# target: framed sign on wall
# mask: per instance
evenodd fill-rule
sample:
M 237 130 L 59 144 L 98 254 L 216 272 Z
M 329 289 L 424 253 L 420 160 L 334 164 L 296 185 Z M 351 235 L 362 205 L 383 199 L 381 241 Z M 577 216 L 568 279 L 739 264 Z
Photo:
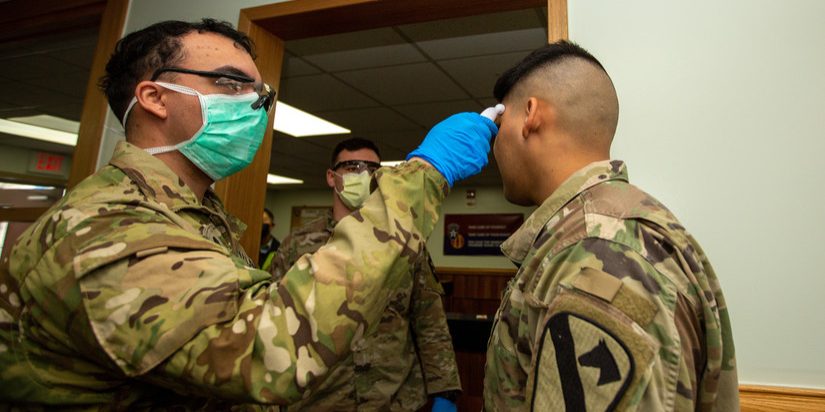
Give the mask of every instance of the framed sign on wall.
M 444 244 L 443 251 L 444 255 L 491 255 L 496 256 L 501 255 L 500 244 L 515 232 L 523 224 L 524 216 L 520 213 L 511 213 L 507 214 L 445 214 L 445 221 Z

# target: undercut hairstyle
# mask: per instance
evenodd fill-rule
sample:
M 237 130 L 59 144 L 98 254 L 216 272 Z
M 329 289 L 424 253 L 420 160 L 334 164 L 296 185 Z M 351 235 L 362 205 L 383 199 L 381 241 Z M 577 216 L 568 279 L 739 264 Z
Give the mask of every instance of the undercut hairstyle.
M 340 153 L 345 150 L 350 151 L 356 151 L 362 149 L 369 149 L 375 152 L 378 158 L 381 158 L 380 152 L 375 143 L 367 139 L 355 137 L 339 142 L 335 147 L 332 153 L 330 167 L 334 166 L 337 158 Z
M 116 44 L 115 49 L 106 66 L 106 74 L 100 79 L 99 86 L 106 95 L 111 109 L 122 123 L 125 110 L 134 96 L 134 91 L 138 83 L 150 77 L 154 71 L 162 67 L 173 66 L 185 57 L 180 38 L 191 32 L 219 34 L 235 42 L 237 46 L 242 47 L 255 60 L 254 46 L 252 41 L 247 35 L 236 30 L 227 22 L 205 18 L 200 22 L 194 23 L 179 21 L 168 21 L 160 22 L 138 31 L 129 34 Z
M 541 68 L 545 68 L 568 58 L 580 58 L 590 62 L 597 66 L 606 73 L 606 71 L 599 61 L 587 51 L 574 43 L 563 40 L 546 45 L 532 52 L 516 65 L 503 73 L 498 79 L 493 90 L 493 94 L 497 101 L 501 102 L 520 81 L 527 78 L 532 73 Z

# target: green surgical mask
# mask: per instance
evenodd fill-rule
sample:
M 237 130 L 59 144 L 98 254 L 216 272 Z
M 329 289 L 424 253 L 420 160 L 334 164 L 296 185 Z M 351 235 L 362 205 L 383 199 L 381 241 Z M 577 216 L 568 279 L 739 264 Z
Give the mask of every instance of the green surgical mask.
M 343 188 L 341 191 L 335 190 L 337 194 L 342 201 L 349 209 L 353 210 L 361 207 L 368 198 L 370 194 L 371 176 L 367 170 L 359 173 L 348 173 L 341 176 L 343 180 Z
M 267 124 L 267 111 L 262 109 L 254 109 L 250 106 L 261 96 L 254 92 L 236 96 L 221 94 L 204 95 L 188 87 L 156 81 L 158 85 L 177 92 L 198 97 L 202 112 L 202 127 L 189 139 L 175 145 L 150 148 L 144 150 L 152 155 L 178 150 L 188 159 L 213 180 L 217 181 L 233 174 L 248 166 L 252 161 L 263 139 Z

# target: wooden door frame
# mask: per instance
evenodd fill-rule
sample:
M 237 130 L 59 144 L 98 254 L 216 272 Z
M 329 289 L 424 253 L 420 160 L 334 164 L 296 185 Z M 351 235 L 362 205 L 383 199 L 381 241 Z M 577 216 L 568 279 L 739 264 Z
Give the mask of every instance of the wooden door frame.
M 294 0 L 285 2 L 242 9 L 240 13 L 238 29 L 250 36 L 256 45 L 257 65 L 264 81 L 279 89 L 285 41 L 346 32 L 498 12 L 547 6 L 548 10 L 548 42 L 567 38 L 567 0 L 475 0 L 470 8 L 465 0 Z M 260 227 L 266 195 L 266 176 L 269 170 L 273 131 L 271 118 L 262 144 L 251 165 L 240 172 L 217 183 L 216 191 L 223 200 L 228 211 L 239 218 L 249 226 L 240 243 L 256 262 L 260 245 L 260 233 L 256 228 Z
M 68 190 L 96 171 L 105 124 L 108 111 L 108 102 L 106 97 L 98 87 L 98 82 L 105 72 L 105 67 L 123 33 L 127 13 L 129 6 L 129 0 L 108 0 L 104 8 L 99 30 L 99 35 L 86 89 L 77 141 L 73 155 L 72 164 L 67 185 Z

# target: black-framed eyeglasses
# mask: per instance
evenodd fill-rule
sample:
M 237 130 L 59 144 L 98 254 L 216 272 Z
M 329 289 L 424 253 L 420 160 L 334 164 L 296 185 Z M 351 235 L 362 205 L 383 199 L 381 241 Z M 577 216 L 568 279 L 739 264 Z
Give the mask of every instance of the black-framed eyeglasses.
M 377 169 L 381 167 L 380 163 L 371 161 L 361 160 L 344 160 L 346 161 L 341 161 L 335 164 L 332 168 L 333 171 L 343 169 L 345 173 L 360 173 L 364 171 L 368 171 L 370 175 L 374 173 Z
M 217 86 L 228 89 L 234 93 L 239 93 L 249 84 L 254 84 L 255 80 L 247 76 L 239 74 L 214 71 L 205 71 L 188 69 L 177 67 L 167 66 L 169 67 L 162 67 L 154 71 L 151 80 L 154 81 L 162 74 L 166 72 L 172 72 L 197 75 L 203 77 L 215 78 Z M 268 113 L 275 100 L 276 92 L 271 86 L 266 83 L 262 83 L 261 89 L 256 91 L 260 97 L 250 106 L 255 110 L 262 108 Z

